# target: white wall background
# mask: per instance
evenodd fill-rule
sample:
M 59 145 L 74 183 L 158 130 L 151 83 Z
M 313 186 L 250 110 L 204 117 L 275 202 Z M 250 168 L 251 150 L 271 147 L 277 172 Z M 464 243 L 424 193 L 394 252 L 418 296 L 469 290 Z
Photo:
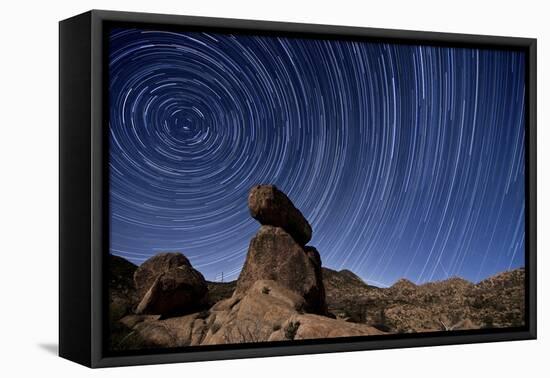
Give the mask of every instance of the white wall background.
M 0 39 L 0 165 L 0 211 L 2 225 L 0 231 L 0 375 L 4 377 L 55 375 L 62 377 L 98 376 L 169 377 L 178 376 L 194 377 L 282 377 L 304 376 L 327 377 L 490 377 L 544 376 L 550 372 L 549 353 L 548 303 L 547 299 L 549 280 L 544 273 L 550 273 L 546 253 L 549 249 L 550 179 L 550 130 L 546 127 L 545 106 L 548 102 L 550 75 L 546 70 L 550 62 L 550 27 L 548 3 L 542 0 L 500 1 L 463 0 L 457 1 L 428 0 L 323 1 L 276 0 L 272 1 L 220 0 L 169 1 L 161 0 L 34 1 L 13 0 L 3 2 Z M 436 31 L 533 37 L 538 38 L 538 153 L 539 313 L 539 341 L 532 341 L 331 354 L 93 370 L 86 369 L 56 356 L 57 333 L 58 163 L 57 87 L 58 73 L 58 21 L 92 8 L 285 21 Z

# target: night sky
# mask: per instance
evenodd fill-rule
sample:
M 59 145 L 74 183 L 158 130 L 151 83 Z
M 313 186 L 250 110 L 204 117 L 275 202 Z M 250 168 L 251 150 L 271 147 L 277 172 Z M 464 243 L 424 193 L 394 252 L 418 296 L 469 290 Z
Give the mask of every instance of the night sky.
M 313 226 L 312 242 L 321 254 L 323 265 L 335 269 L 350 269 L 371 284 L 386 286 L 403 277 L 419 283 L 457 275 L 473 281 L 524 265 L 525 190 L 525 58 L 522 52 L 257 36 L 115 29 L 111 31 L 109 53 L 111 229 L 111 252 L 139 264 L 159 251 L 181 251 L 207 279 L 219 281 L 222 271 L 226 280 L 237 278 L 244 261 L 248 245 L 260 225 L 248 215 L 247 196 L 250 187 L 262 183 L 274 184 L 287 194 Z

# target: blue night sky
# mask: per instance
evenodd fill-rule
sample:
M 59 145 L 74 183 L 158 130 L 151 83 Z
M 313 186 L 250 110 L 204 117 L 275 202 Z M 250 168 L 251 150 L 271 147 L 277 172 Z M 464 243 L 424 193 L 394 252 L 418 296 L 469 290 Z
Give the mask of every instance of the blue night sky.
M 139 264 L 159 251 L 181 251 L 207 279 L 237 279 L 250 241 L 260 225 L 248 215 L 247 193 L 254 184 L 274 183 L 291 198 L 313 226 L 312 244 L 320 251 L 324 267 L 351 270 L 374 285 L 390 285 L 402 276 L 419 283 L 457 275 L 473 281 L 524 265 L 525 169 L 525 58 L 522 52 L 260 36 L 115 29 L 110 34 L 109 61 L 110 87 L 110 164 L 111 252 Z

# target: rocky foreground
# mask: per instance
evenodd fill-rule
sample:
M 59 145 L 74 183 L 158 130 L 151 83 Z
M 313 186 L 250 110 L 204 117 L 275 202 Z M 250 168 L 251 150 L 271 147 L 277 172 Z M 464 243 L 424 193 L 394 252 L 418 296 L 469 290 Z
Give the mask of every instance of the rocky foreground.
M 117 256 L 110 256 L 110 306 L 111 348 L 115 350 L 221 344 L 377 335 L 389 333 L 420 332 L 519 326 L 524 324 L 524 269 L 502 273 L 476 284 L 457 278 L 420 285 L 402 279 L 389 288 L 379 288 L 368 285 L 352 272 L 345 270 L 339 272 L 322 267 L 319 253 L 314 247 L 305 245 L 311 240 L 312 228 L 286 195 L 273 186 L 265 185 L 252 188 L 248 200 L 251 215 L 262 225 L 251 241 L 246 260 L 238 280 L 227 283 L 207 282 L 182 253 L 161 253 L 151 258 L 138 267 Z

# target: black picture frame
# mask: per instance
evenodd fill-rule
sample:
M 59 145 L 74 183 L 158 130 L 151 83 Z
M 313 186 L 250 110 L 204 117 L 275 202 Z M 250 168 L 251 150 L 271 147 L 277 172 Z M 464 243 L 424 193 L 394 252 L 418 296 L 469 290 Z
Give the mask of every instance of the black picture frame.
M 60 22 L 59 27 L 59 170 L 59 214 L 59 356 L 90 367 L 101 367 L 288 355 L 379 349 L 535 339 L 537 327 L 536 306 L 536 39 L 335 26 L 214 18 L 93 10 Z M 250 32 L 273 35 L 299 35 L 303 37 L 351 39 L 446 46 L 474 47 L 525 50 L 527 60 L 526 85 L 526 244 L 526 326 L 515 329 L 495 329 L 365 337 L 234 345 L 229 346 L 189 347 L 166 350 L 143 351 L 135 354 L 117 355 L 109 354 L 105 344 L 106 294 L 105 276 L 108 245 L 108 225 L 107 206 L 108 184 L 106 114 L 108 96 L 106 94 L 106 30 L 113 24 L 225 32 Z

